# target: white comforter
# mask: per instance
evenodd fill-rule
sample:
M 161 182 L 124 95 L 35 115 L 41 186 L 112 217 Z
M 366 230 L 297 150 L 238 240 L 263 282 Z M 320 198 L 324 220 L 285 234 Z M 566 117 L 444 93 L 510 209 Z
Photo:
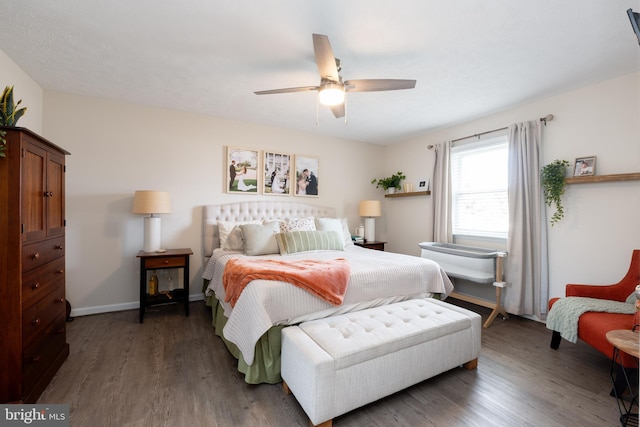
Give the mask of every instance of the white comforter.
M 423 258 L 367 249 L 349 245 L 344 251 L 319 251 L 300 253 L 283 257 L 288 260 L 303 259 L 325 259 L 348 258 L 351 270 L 349 285 L 342 306 L 336 307 L 291 284 L 277 281 L 255 280 L 247 285 L 233 308 L 226 302 L 222 279 L 225 264 L 230 258 L 246 256 L 240 253 L 216 249 L 206 267 L 202 277 L 210 281 L 205 295 L 215 295 L 222 305 L 228 321 L 223 330 L 224 337 L 238 346 L 248 364 L 253 364 L 255 345 L 261 336 L 273 325 L 292 324 L 337 314 L 391 303 L 407 299 L 430 296 L 435 293 L 447 295 L 453 291 L 453 286 L 445 273 L 436 262 Z M 281 255 L 267 255 L 258 258 L 284 259 Z

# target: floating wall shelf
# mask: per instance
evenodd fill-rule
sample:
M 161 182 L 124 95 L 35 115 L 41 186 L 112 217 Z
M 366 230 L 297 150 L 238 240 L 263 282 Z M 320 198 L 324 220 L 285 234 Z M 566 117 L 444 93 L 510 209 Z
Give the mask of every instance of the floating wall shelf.
M 403 193 L 385 194 L 385 198 L 391 198 L 406 197 L 421 196 L 430 195 L 432 191 L 419 191 L 415 192 Z
M 619 181 L 623 181 L 640 180 L 640 173 L 625 173 L 623 174 L 597 175 L 587 176 L 577 176 L 565 178 L 565 183 L 568 184 L 593 183 L 608 182 Z

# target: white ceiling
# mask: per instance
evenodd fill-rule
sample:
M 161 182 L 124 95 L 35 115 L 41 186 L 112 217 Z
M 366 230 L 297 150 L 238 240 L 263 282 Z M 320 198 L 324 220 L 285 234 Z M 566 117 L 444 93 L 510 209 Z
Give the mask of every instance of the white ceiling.
M 640 70 L 640 47 L 629 22 L 625 9 L 640 10 L 640 0 L 468 0 L 464 1 L 420 0 L 323 0 L 233 0 L 2 0 L 0 11 L 0 49 L 45 89 L 162 107 L 387 145 L 429 130 L 469 120 L 519 104 Z M 341 58 L 343 79 L 378 78 L 417 79 L 414 90 L 348 94 L 347 122 L 334 118 L 328 108 L 321 106 L 316 127 L 316 92 L 255 96 L 253 91 L 319 84 L 319 77 L 313 54 L 312 33 L 328 34 L 336 57 Z M 0 80 L 0 86 L 13 84 Z

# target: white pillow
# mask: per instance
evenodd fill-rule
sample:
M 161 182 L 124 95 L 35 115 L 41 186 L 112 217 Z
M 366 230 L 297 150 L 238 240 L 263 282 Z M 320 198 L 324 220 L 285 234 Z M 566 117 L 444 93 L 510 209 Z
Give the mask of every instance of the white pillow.
M 323 231 L 333 231 L 337 232 L 343 241 L 345 247 L 349 245 L 354 245 L 348 228 L 348 223 L 346 218 L 339 219 L 335 218 L 316 218 L 315 221 L 316 230 Z
M 217 221 L 220 239 L 220 248 L 227 250 L 242 250 L 244 245 L 242 230 L 239 226 L 243 224 L 260 224 L 262 220 L 255 220 L 251 221 L 242 221 L 238 222 L 232 221 Z
M 305 218 L 288 218 L 280 220 L 280 232 L 303 231 L 314 231 L 316 230 L 314 218 L 312 216 Z
M 279 250 L 275 235 L 280 231 L 280 226 L 278 221 L 261 224 L 243 224 L 239 226 L 242 230 L 244 244 L 245 254 L 253 256 L 257 255 L 278 254 Z

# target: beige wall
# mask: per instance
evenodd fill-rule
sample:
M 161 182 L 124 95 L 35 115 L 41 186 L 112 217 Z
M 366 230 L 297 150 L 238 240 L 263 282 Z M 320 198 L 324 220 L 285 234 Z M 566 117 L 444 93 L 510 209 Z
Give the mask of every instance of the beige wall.
M 513 122 L 531 120 L 553 114 L 556 119 L 548 124 L 544 132 L 544 152 L 545 164 L 557 159 L 565 159 L 573 163 L 576 157 L 596 155 L 596 174 L 640 172 L 640 72 L 523 105 L 503 112 L 420 136 L 405 142 L 385 147 L 385 175 L 402 169 L 410 183 L 424 176 L 432 177 L 434 157 L 433 150 L 427 150 L 427 145 L 503 127 Z M 548 226 L 551 296 L 564 296 L 564 284 L 569 283 L 585 283 L 604 284 L 617 282 L 627 271 L 632 250 L 640 248 L 640 181 L 569 185 L 564 196 L 565 218 L 555 226 Z M 389 240 L 389 248 L 396 252 L 419 255 L 418 242 L 432 240 L 432 198 L 424 197 L 385 199 L 380 227 Z
M 163 244 L 168 247 L 191 246 L 194 250 L 191 275 L 192 297 L 198 297 L 202 264 L 200 226 L 202 205 L 243 200 L 272 200 L 267 196 L 226 195 L 223 190 L 224 145 L 233 145 L 319 156 L 323 193 L 318 199 L 302 199 L 324 206 L 335 206 L 339 215 L 348 217 L 352 229 L 361 222 L 357 214 L 357 201 L 374 197 L 383 200 L 383 216 L 377 220 L 377 238 L 387 240 L 390 251 L 419 255 L 418 243 L 432 238 L 432 197 L 385 199 L 369 182 L 402 169 L 411 183 L 433 174 L 433 153 L 425 146 L 550 114 L 557 116 L 545 129 L 545 164 L 558 157 L 572 161 L 579 156 L 597 155 L 597 174 L 640 172 L 640 74 L 634 74 L 526 104 L 510 110 L 426 134 L 386 147 L 382 147 L 198 115 L 45 91 L 0 50 L 0 75 L 7 79 L 2 85 L 15 84 L 16 95 L 29 109 L 19 124 L 43 135 L 73 153 L 67 159 L 67 294 L 76 315 L 137 307 L 138 267 L 135 256 L 143 241 L 142 217 L 130 213 L 133 193 L 136 189 L 161 189 L 171 192 L 174 213 L 163 216 Z M 564 199 L 567 217 L 549 230 L 551 296 L 563 295 L 565 283 L 611 283 L 620 279 L 628 266 L 631 249 L 640 248 L 640 181 L 569 186 Z
M 0 82 L 0 91 L 3 91 L 6 86 L 14 86 L 14 101 L 23 100 L 19 107 L 26 107 L 27 111 L 23 117 L 19 119 L 17 126 L 28 128 L 37 133 L 41 133 L 42 127 L 43 103 L 43 89 L 25 73 L 0 49 L 0 75 L 2 79 Z
M 201 293 L 202 256 L 201 219 L 203 205 L 248 200 L 294 200 L 335 207 L 338 215 L 348 217 L 353 229 L 358 222 L 357 203 L 361 197 L 377 195 L 369 182 L 383 151 L 382 147 L 226 120 L 207 116 L 45 91 L 44 136 L 71 152 L 67 159 L 67 290 L 75 315 L 137 307 L 139 271 L 136 252 L 143 247 L 143 216 L 131 214 L 134 190 L 155 189 L 171 192 L 172 214 L 162 215 L 162 242 L 164 247 L 191 247 L 194 252 L 191 262 L 191 293 L 194 298 Z M 224 193 L 225 149 L 227 145 L 319 156 L 320 198 L 307 198 L 228 194 Z

